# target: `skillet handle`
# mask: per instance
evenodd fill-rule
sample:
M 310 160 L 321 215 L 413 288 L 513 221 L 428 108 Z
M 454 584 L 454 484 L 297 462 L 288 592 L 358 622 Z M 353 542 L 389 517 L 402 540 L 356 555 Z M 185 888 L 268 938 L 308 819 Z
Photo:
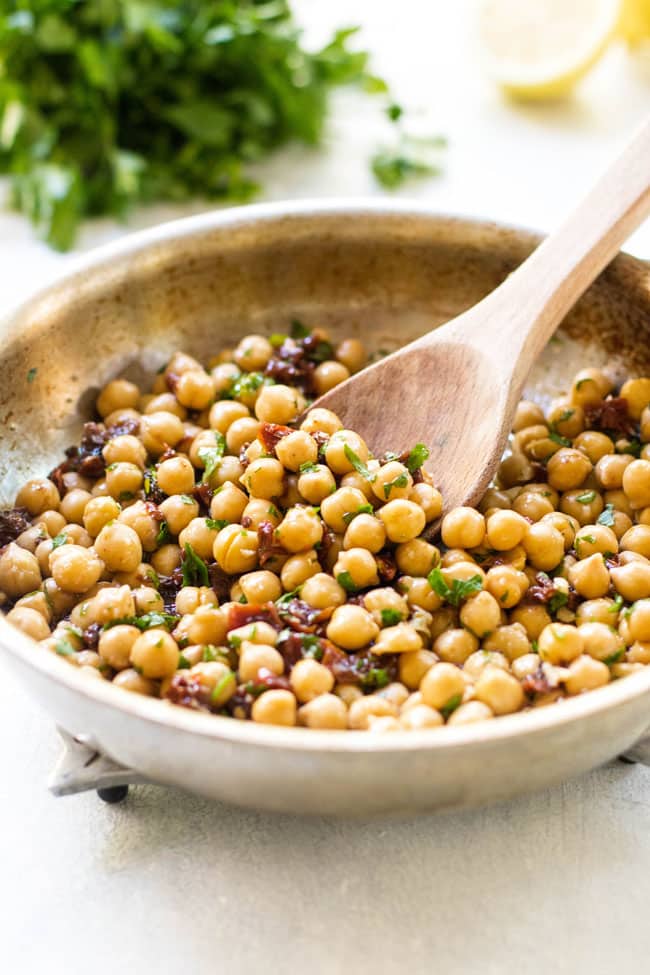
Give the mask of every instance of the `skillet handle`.
M 650 734 L 646 734 L 620 757 L 625 760 L 650 766 Z
M 104 793 L 134 784 L 140 784 L 149 781 L 137 772 L 121 765 L 59 728 L 59 734 L 62 740 L 63 750 L 48 782 L 48 789 L 57 797 L 75 794 L 87 791 L 97 790 L 101 798 L 108 798 Z

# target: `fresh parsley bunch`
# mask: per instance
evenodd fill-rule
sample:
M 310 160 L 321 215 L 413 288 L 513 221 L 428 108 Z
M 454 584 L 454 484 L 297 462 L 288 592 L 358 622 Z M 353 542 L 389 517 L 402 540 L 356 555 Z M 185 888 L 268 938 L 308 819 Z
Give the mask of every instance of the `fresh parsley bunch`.
M 312 54 L 303 48 L 287 0 L 11 0 L 0 5 L 0 171 L 10 174 L 12 203 L 36 224 L 49 243 L 62 250 L 73 245 L 80 221 L 87 215 L 123 215 L 135 203 L 157 200 L 181 201 L 192 198 L 244 200 L 258 189 L 247 175 L 247 166 L 291 139 L 314 145 L 321 139 L 331 86 L 354 82 L 371 91 L 387 91 L 384 82 L 367 73 L 367 53 L 349 50 L 348 40 L 356 28 L 337 31 L 328 45 Z

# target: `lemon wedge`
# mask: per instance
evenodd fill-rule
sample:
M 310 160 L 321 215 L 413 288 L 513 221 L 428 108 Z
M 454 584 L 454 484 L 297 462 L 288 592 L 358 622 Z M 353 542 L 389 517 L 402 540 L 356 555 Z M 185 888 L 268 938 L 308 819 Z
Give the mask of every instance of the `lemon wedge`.
M 650 0 L 623 0 L 622 14 L 619 28 L 621 36 L 632 48 L 650 40 Z
M 479 30 L 489 72 L 508 94 L 521 99 L 549 99 L 565 96 L 598 60 L 617 33 L 622 14 L 622 0 L 483 0 L 480 10 Z

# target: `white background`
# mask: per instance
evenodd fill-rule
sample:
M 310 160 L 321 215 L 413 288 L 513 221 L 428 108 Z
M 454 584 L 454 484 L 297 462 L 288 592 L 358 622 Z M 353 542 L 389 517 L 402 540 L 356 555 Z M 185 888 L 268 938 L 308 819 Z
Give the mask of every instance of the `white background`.
M 6 973 L 178 973 L 332 973 L 367 972 L 524 973 L 647 973 L 650 947 L 647 907 L 650 890 L 650 770 L 618 763 L 552 791 L 493 809 L 399 823 L 355 824 L 273 817 L 231 809 L 168 790 L 139 788 L 122 807 L 107 808 L 93 795 L 54 801 L 44 785 L 58 748 L 52 725 L 2 667 L 0 671 L 0 957 Z M 362 42 L 375 52 L 374 67 L 393 81 L 398 99 L 421 109 L 420 125 L 450 138 L 445 175 L 405 191 L 443 210 L 550 230 L 627 138 L 650 106 L 650 60 L 613 49 L 571 102 L 557 106 L 517 107 L 504 101 L 484 77 L 477 57 L 470 3 L 417 0 L 304 0 L 296 5 L 316 40 L 332 25 L 363 23 Z M 377 193 L 365 164 L 378 142 L 389 134 L 373 101 L 345 93 L 337 97 L 325 152 L 292 149 L 279 154 L 260 171 L 268 199 Z M 0 213 L 0 300 L 4 310 L 59 273 L 74 256 L 60 257 L 36 242 L 22 218 Z M 127 229 L 103 221 L 83 231 L 83 248 L 179 212 L 160 207 L 137 215 Z M 632 252 L 650 258 L 650 222 L 629 242 Z

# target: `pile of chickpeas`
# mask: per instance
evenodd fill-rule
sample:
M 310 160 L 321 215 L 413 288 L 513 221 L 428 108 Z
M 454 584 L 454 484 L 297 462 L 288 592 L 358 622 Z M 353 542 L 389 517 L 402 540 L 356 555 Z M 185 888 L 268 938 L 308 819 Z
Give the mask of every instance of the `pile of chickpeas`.
M 334 348 L 324 331 L 300 337 L 250 335 L 209 362 L 208 367 L 179 352 L 156 377 L 150 394 L 124 378 L 110 381 L 95 402 L 101 423 L 88 425 L 82 443 L 49 477 L 29 480 L 0 519 L 0 602 L 12 623 L 90 678 L 200 711 L 276 725 L 383 731 L 460 725 L 551 704 L 610 683 L 650 663 L 650 378 L 630 379 L 617 391 L 603 372 L 585 368 L 547 413 L 531 401 L 519 403 L 509 450 L 478 509 L 459 507 L 444 514 L 438 545 L 425 532 L 442 515 L 443 499 L 422 463 L 427 453 L 421 444 L 402 454 L 373 458 L 366 442 L 329 410 L 307 404 L 366 365 L 366 351 L 357 339 L 346 339 Z

